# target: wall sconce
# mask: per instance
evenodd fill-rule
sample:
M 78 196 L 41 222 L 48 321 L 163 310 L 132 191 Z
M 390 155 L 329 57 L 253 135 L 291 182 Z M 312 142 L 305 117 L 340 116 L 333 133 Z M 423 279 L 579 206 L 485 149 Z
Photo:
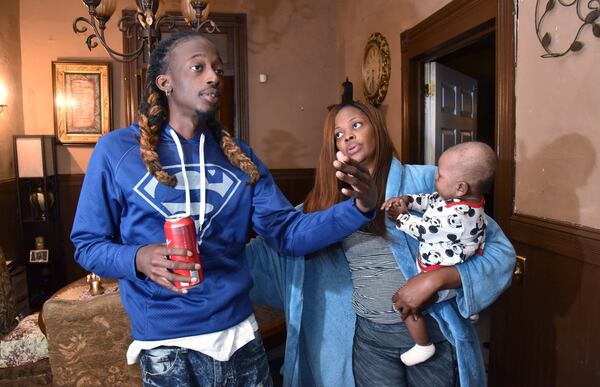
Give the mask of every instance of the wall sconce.
M 597 0 L 586 1 L 578 0 L 573 0 L 569 2 L 562 0 L 543 0 L 536 0 L 535 15 L 535 28 L 537 37 L 545 52 L 541 57 L 544 58 L 554 58 L 563 56 L 570 52 L 578 52 L 584 47 L 584 43 L 578 38 L 586 26 L 590 26 L 593 34 L 596 38 L 600 38 L 600 25 L 597 21 L 600 16 L 600 2 Z M 578 28 L 573 40 L 564 51 L 553 51 L 550 47 L 553 40 L 550 32 L 544 32 L 542 26 L 545 21 L 548 14 L 555 9 L 559 12 L 571 7 L 572 12 L 576 12 L 577 17 L 581 20 L 582 24 Z M 540 13 L 540 6 L 542 2 L 546 3 L 544 10 Z M 551 26 L 547 31 L 552 31 Z
M 86 44 L 90 51 L 100 43 L 112 59 L 121 62 L 131 62 L 144 53 L 149 57 L 154 44 L 161 39 L 160 25 L 164 25 L 171 29 L 175 26 L 173 19 L 167 15 L 158 16 L 159 0 L 136 0 L 138 8 L 135 16 L 124 16 L 117 23 L 118 28 L 129 37 L 135 36 L 140 44 L 130 52 L 118 52 L 112 49 L 106 41 L 104 33 L 107 23 L 116 9 L 116 0 L 81 0 L 88 8 L 89 18 L 81 17 L 76 18 L 73 24 L 74 33 L 88 33 Z M 210 0 L 181 0 L 181 11 L 187 21 L 198 32 L 202 31 L 212 33 L 219 30 L 214 22 L 208 19 Z M 88 25 L 93 31 L 88 32 Z
M 13 135 L 14 148 L 15 174 L 18 179 L 19 201 L 22 220 L 37 221 L 46 221 L 55 201 L 55 196 L 57 188 L 56 177 L 56 141 L 54 136 L 46 135 Z
M 7 107 L 7 100 L 8 94 L 7 90 L 5 86 L 0 84 L 0 113 L 4 112 Z

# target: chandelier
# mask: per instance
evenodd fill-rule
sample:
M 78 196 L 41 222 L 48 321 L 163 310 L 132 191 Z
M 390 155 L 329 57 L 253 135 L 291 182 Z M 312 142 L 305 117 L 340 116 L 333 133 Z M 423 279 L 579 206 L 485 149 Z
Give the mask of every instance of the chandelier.
M 175 20 L 172 16 L 166 15 L 158 16 L 159 0 L 136 0 L 138 9 L 134 15 L 123 16 L 118 22 L 118 27 L 130 40 L 133 36 L 140 44 L 130 52 L 119 52 L 112 49 L 106 41 L 104 33 L 107 23 L 116 9 L 117 0 L 81 0 L 88 7 L 89 18 L 83 17 L 76 18 L 73 23 L 73 32 L 84 34 L 88 32 L 88 25 L 92 28 L 86 39 L 86 44 L 90 51 L 97 46 L 99 41 L 112 59 L 121 62 L 130 62 L 139 57 L 145 51 L 149 57 L 154 43 L 160 41 L 162 25 L 171 30 L 175 25 Z M 181 0 L 181 12 L 187 23 L 196 31 L 212 33 L 219 30 L 214 22 L 208 19 L 210 0 Z

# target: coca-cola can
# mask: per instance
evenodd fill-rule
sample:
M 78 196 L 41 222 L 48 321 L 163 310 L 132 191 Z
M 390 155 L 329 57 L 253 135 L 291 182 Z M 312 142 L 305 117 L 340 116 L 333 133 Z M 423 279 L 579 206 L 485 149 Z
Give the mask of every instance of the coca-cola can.
M 193 219 L 189 216 L 179 214 L 166 217 L 164 225 L 164 229 L 167 247 L 172 248 L 184 248 L 192 252 L 192 256 L 178 256 L 172 255 L 168 258 L 174 261 L 190 263 L 191 262 L 201 264 L 196 235 L 196 228 Z M 202 267 L 198 271 L 194 270 L 185 270 L 173 269 L 174 273 L 198 279 L 192 283 L 175 281 L 176 288 L 188 288 L 196 286 L 202 282 L 204 278 Z

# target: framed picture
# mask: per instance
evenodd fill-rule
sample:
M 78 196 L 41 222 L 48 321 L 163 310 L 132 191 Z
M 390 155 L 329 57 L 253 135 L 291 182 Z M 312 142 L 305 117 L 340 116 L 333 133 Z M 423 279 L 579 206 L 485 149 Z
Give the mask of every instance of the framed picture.
M 29 257 L 30 264 L 31 263 L 48 263 L 49 250 L 45 249 L 41 249 L 39 250 L 30 250 Z
M 80 144 L 95 143 L 103 135 L 111 131 L 111 89 L 110 62 L 58 62 L 52 62 L 53 72 L 54 109 L 55 132 L 58 141 L 63 144 Z

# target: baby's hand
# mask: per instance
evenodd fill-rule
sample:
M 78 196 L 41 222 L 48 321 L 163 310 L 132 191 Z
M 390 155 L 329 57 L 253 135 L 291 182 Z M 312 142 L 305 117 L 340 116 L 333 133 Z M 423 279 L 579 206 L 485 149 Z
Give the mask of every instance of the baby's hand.
M 408 206 L 407 208 L 408 200 L 403 196 L 397 197 L 389 199 L 382 204 L 381 209 L 387 211 L 388 217 L 392 220 L 396 220 L 400 214 L 408 213 Z

